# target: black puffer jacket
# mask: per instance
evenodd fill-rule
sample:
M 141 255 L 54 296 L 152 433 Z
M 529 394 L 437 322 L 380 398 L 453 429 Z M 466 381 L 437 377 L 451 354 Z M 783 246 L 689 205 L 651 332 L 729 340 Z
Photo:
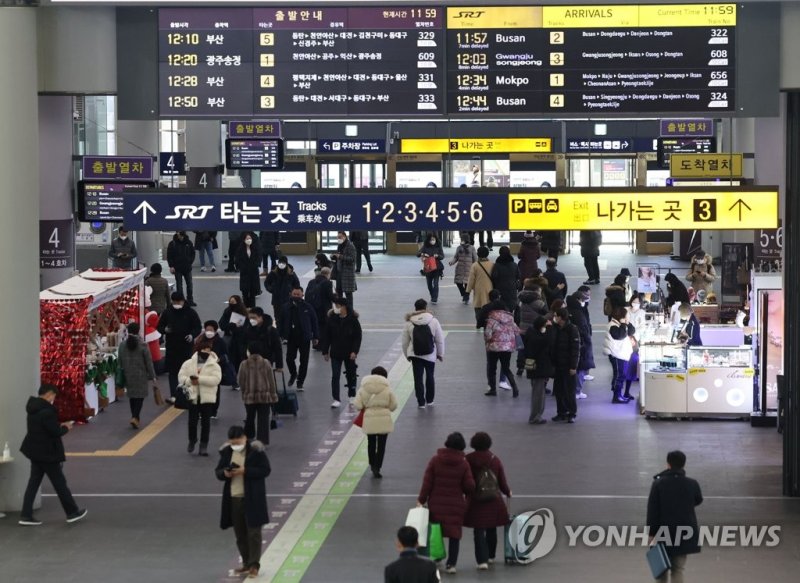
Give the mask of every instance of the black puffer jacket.
M 553 363 L 553 353 L 555 337 L 555 332 L 554 327 L 548 326 L 543 333 L 533 327 L 529 328 L 523 337 L 525 346 L 525 359 L 534 359 L 536 363 L 534 370 L 528 372 L 528 378 L 552 378 L 556 372 Z
M 568 296 L 566 299 L 567 308 L 570 314 L 570 321 L 578 328 L 581 343 L 580 356 L 578 370 L 590 370 L 596 367 L 593 356 L 592 331 L 591 326 L 587 320 L 583 309 L 578 299 L 573 296 Z
M 518 289 L 519 273 L 517 266 L 512 256 L 508 255 L 500 255 L 496 261 L 491 275 L 494 288 L 500 291 L 502 299 L 505 305 L 507 310 L 513 312 L 516 306 Z
M 26 406 L 27 418 L 27 432 L 20 450 L 27 458 L 34 462 L 41 463 L 60 463 L 66 460 L 61 437 L 68 432 L 67 428 L 60 425 L 58 419 L 58 413 L 56 407 L 41 397 L 30 397 Z
M 323 354 L 329 354 L 332 359 L 343 360 L 349 358 L 351 353 L 359 354 L 362 338 L 362 332 L 358 312 L 350 311 L 343 317 L 335 313 L 331 310 L 328 315 L 327 322 L 321 344 L 321 350 Z
M 555 331 L 554 354 L 554 364 L 557 372 L 566 372 L 570 370 L 578 370 L 580 358 L 580 351 L 581 347 L 579 330 L 574 324 L 568 322 L 562 327 L 554 324 L 553 327 Z
M 518 325 L 524 333 L 533 323 L 537 317 L 545 315 L 548 311 L 546 306 L 539 293 L 529 290 L 524 290 L 518 293 Z

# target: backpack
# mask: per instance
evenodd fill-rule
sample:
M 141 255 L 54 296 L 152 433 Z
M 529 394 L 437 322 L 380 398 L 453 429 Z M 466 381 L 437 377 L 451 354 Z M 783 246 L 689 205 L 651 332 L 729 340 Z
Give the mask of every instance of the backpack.
M 322 305 L 321 296 L 319 292 L 319 283 L 315 280 L 311 280 L 308 284 L 305 293 L 305 300 L 313 307 L 317 310 L 321 309 Z
M 425 356 L 433 353 L 435 349 L 434 338 L 430 326 L 427 324 L 413 324 L 412 339 L 412 343 L 414 354 L 417 356 Z
M 474 499 L 478 501 L 487 501 L 495 499 L 500 494 L 499 482 L 496 476 L 487 463 L 479 472 L 477 478 Z

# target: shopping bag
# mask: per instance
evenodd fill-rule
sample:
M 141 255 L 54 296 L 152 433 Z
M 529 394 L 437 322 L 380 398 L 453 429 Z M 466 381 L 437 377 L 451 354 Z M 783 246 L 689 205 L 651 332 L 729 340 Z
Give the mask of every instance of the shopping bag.
M 429 523 L 428 544 L 429 558 L 434 561 L 440 561 L 446 557 L 443 534 L 441 524 L 437 523 Z
M 405 526 L 410 526 L 416 529 L 418 533 L 418 545 L 421 547 L 427 547 L 427 540 L 429 520 L 429 509 L 422 507 L 417 507 L 409 510 L 406 519 Z
M 646 556 L 653 578 L 656 579 L 660 578 L 665 572 L 671 568 L 671 562 L 663 542 L 659 542 L 647 551 Z
M 153 386 L 153 393 L 154 401 L 156 406 L 162 406 L 166 403 L 165 402 L 158 386 Z
M 437 258 L 432 256 L 424 257 L 423 264 L 423 271 L 426 273 L 430 273 L 434 272 L 438 270 Z
M 126 378 L 124 370 L 119 364 L 115 374 L 115 386 L 118 391 L 121 387 L 123 390 L 126 386 Z
M 363 423 L 364 419 L 365 409 L 361 409 L 358 414 L 355 418 L 353 422 L 354 425 L 359 427 L 363 427 Z

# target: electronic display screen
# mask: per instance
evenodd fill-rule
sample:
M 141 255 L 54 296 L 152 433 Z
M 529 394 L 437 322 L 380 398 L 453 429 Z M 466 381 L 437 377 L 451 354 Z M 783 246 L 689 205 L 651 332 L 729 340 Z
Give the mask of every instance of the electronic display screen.
M 670 169 L 670 159 L 672 154 L 678 154 L 717 153 L 717 143 L 716 138 L 710 137 L 657 138 L 657 165 L 661 168 Z
M 86 222 L 100 223 L 115 222 L 123 222 L 123 190 L 155 188 L 155 182 L 126 183 L 122 182 L 97 182 L 79 181 L 78 186 L 78 200 L 79 220 Z
M 284 162 L 284 143 L 282 139 L 226 139 L 225 143 L 226 149 L 226 167 L 234 169 L 278 170 L 283 168 Z

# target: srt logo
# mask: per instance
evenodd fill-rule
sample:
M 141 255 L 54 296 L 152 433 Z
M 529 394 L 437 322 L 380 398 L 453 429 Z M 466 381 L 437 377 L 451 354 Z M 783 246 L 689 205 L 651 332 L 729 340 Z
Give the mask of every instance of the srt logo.
M 485 14 L 485 11 L 460 11 L 452 18 L 463 19 L 476 19 L 481 17 L 481 15 Z
M 170 215 L 165 216 L 165 219 L 204 219 L 209 211 L 214 208 L 213 205 L 202 205 L 198 206 L 192 205 L 176 205 L 174 208 L 174 213 Z

